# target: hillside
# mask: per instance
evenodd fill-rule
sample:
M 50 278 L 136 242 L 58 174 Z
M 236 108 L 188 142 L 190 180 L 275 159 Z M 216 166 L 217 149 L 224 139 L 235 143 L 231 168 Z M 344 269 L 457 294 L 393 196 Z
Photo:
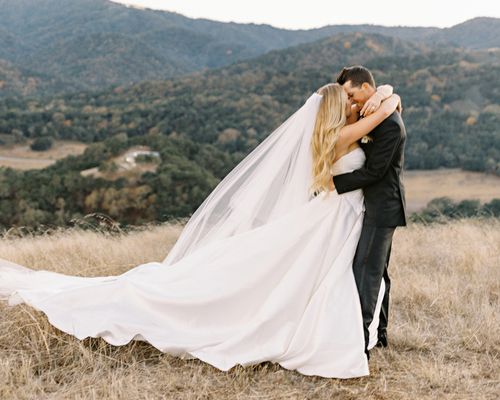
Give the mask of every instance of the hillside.
M 50 136 L 57 140 L 73 140 L 91 144 L 82 155 L 70 157 L 42 170 L 21 172 L 0 169 L 0 227 L 50 225 L 66 225 L 73 219 L 95 211 L 103 212 L 124 224 L 138 224 L 154 220 L 161 221 L 189 215 L 231 169 L 300 106 L 315 89 L 333 80 L 343 65 L 362 63 L 373 70 L 378 83 L 391 83 L 403 98 L 404 116 L 408 136 L 404 165 L 408 169 L 460 168 L 500 175 L 500 66 L 500 50 L 435 50 L 389 37 L 358 34 L 340 35 L 281 50 L 274 50 L 257 58 L 220 68 L 164 81 L 155 81 L 100 91 L 61 95 L 46 99 L 6 99 L 0 102 L 0 140 L 4 143 L 18 143 L 38 137 Z M 144 146 L 160 153 L 160 163 L 152 170 L 110 181 L 101 174 L 80 175 L 82 171 L 96 168 L 101 171 L 113 168 L 111 160 L 133 146 Z
M 238 366 L 227 372 L 220 371 L 198 360 L 183 360 L 160 352 L 145 342 L 135 342 L 119 347 L 112 346 L 100 339 L 90 338 L 80 341 L 52 327 L 44 314 L 25 305 L 13 307 L 0 303 L 0 398 L 97 398 L 101 399 L 158 398 L 158 393 L 179 400 L 196 398 L 212 399 L 257 398 L 264 399 L 336 399 L 397 400 L 414 398 L 421 400 L 447 399 L 452 400 L 463 399 L 492 400 L 498 395 L 497 357 L 500 350 L 500 323 L 498 285 L 500 278 L 500 222 L 458 221 L 450 224 L 426 226 L 416 225 L 396 229 L 389 271 L 391 278 L 391 303 L 388 336 L 390 343 L 388 348 L 371 350 L 370 376 L 357 379 L 343 380 L 304 376 L 268 362 L 245 368 Z M 63 230 L 36 237 L 3 237 L 0 243 L 0 257 L 34 268 L 82 276 L 104 276 L 121 274 L 142 263 L 163 260 L 179 235 L 182 225 L 151 226 L 121 236 L 78 230 Z
M 469 20 L 457 25 L 434 32 L 428 36 L 428 40 L 460 46 L 468 48 L 477 49 L 500 48 L 500 20 L 497 18 L 480 17 Z
M 42 95 L 82 90 L 100 89 L 104 86 L 130 84 L 148 80 L 166 79 L 210 68 L 216 68 L 256 57 L 272 50 L 282 49 L 343 33 L 374 33 L 427 44 L 454 45 L 476 48 L 500 47 L 499 35 L 500 19 L 489 19 L 486 24 L 483 20 L 473 20 L 446 30 L 424 27 L 387 27 L 372 25 L 332 25 L 310 30 L 293 30 L 279 29 L 269 25 L 226 23 L 204 19 L 194 19 L 172 12 L 132 8 L 106 0 L 0 0 L 0 58 L 12 63 L 24 73 L 7 81 L 7 89 L 0 91 L 0 97 L 30 94 Z M 22 84 L 32 77 L 44 76 L 35 88 L 24 89 Z
M 7 134 L 15 129 L 27 137 L 46 135 L 86 142 L 99 141 L 120 133 L 133 137 L 152 133 L 175 134 L 200 143 L 210 143 L 225 151 L 247 153 L 292 113 L 312 91 L 332 80 L 344 65 L 361 63 L 372 69 L 379 83 L 391 83 L 403 98 L 405 122 L 409 133 L 406 162 L 407 169 L 432 169 L 437 167 L 462 168 L 498 173 L 499 169 L 500 151 L 498 124 L 500 116 L 500 51 L 486 50 L 434 50 L 427 47 L 379 35 L 358 34 L 340 35 L 281 50 L 274 50 L 262 56 L 225 67 L 164 81 L 156 81 L 95 92 L 84 92 L 42 99 L 0 101 L 0 133 Z M 226 129 L 233 129 L 232 139 L 227 140 Z

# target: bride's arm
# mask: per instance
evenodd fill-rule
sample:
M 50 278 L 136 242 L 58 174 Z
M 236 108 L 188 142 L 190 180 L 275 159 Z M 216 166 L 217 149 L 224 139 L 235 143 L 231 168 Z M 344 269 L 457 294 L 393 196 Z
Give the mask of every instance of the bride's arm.
M 378 86 L 376 91 L 365 103 L 363 107 L 360 112 L 360 116 L 367 116 L 371 114 L 376 111 L 379 107 L 382 101 L 390 97 L 393 93 L 393 87 L 388 84 L 384 85 Z
M 356 104 L 353 104 L 350 117 L 347 120 L 346 124 L 351 124 L 357 121 L 361 115 L 367 116 L 375 111 L 380 106 L 381 102 L 389 97 L 393 94 L 393 88 L 391 85 L 388 84 L 377 87 L 377 91 L 369 98 L 361 110 Z M 371 112 L 373 106 L 376 108 Z M 371 111 L 366 111 L 368 109 Z M 363 110 L 363 113 L 360 111 Z
M 377 87 L 376 93 L 380 94 L 383 98 L 383 100 L 387 99 L 389 97 L 393 94 L 393 86 L 389 84 L 384 84 L 386 85 L 381 85 Z
M 348 125 L 346 125 L 341 129 L 337 143 L 340 147 L 347 147 L 369 133 L 384 120 L 394 112 L 400 102 L 400 96 L 395 93 L 383 102 L 377 111 L 370 115 L 363 118 L 358 121 Z

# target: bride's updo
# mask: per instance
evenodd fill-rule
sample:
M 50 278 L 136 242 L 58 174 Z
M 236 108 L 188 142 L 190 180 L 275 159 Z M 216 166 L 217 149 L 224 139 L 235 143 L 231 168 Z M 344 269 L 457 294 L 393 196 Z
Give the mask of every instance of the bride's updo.
M 322 95 L 322 99 L 320 105 L 316 118 L 314 129 L 311 141 L 312 155 L 313 161 L 312 166 L 313 182 L 310 189 L 314 192 L 319 192 L 323 190 L 328 192 L 332 178 L 330 171 L 335 157 L 335 146 L 339 136 L 340 130 L 346 123 L 347 117 L 346 109 L 347 101 L 347 96 L 342 86 L 337 83 L 330 83 L 318 89 L 317 93 Z

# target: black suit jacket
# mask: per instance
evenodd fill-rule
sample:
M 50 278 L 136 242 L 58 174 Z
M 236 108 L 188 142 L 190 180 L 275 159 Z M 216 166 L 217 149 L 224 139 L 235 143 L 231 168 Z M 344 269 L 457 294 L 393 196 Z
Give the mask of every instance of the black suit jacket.
M 404 162 L 404 150 L 406 138 L 406 131 L 400 113 L 396 111 L 369 133 L 374 140 L 370 142 L 360 144 L 366 155 L 366 161 L 364 167 L 349 173 L 334 176 L 333 181 L 336 189 L 339 194 L 362 188 L 364 193 L 365 209 L 364 224 L 385 227 L 406 226 L 406 208 L 404 187 L 400 177 Z

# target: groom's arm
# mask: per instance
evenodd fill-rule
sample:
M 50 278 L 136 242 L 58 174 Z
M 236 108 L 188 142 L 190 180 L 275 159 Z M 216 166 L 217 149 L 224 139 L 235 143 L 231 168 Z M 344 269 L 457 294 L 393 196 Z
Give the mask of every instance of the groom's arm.
M 336 189 L 339 194 L 362 188 L 377 182 L 385 175 L 390 165 L 396 151 L 402 139 L 400 126 L 394 120 L 388 119 L 384 121 L 384 130 L 377 132 L 377 136 L 374 140 L 372 150 L 368 159 L 364 167 L 351 172 L 334 176 L 333 181 Z

